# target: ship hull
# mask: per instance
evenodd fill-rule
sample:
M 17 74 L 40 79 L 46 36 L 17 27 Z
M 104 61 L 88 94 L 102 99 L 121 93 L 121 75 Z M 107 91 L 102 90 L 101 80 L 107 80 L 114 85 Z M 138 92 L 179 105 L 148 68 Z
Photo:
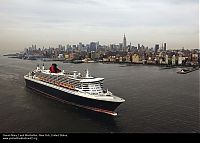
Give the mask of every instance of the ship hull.
M 113 115 L 118 115 L 113 111 L 122 103 L 120 102 L 115 102 L 99 100 L 87 98 L 72 94 L 47 86 L 44 85 L 27 79 L 25 79 L 26 85 L 27 87 L 32 89 L 45 95 L 49 97 L 57 100 L 62 102 L 66 102 L 73 105 L 84 108 L 99 112 L 101 112 Z

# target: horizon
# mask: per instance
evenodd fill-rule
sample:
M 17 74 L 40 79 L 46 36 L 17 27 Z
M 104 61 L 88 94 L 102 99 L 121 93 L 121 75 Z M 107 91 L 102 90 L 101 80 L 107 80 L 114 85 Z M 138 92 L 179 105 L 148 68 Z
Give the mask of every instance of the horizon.
M 101 45 L 117 44 L 122 43 L 124 33 L 126 34 L 127 44 L 132 43 L 135 47 L 138 44 L 154 48 L 155 44 L 167 43 L 167 49 L 182 49 L 183 47 L 186 49 L 199 49 L 199 4 L 198 0 L 170 0 L 166 1 L 162 0 L 144 0 L 140 1 L 130 0 L 109 0 L 111 1 L 100 0 L 33 0 L 28 1 L 22 0 L 15 1 L 7 0 L 0 0 L 0 13 L 1 17 L 0 22 L 0 29 L 1 33 L 0 38 L 0 53 L 20 51 L 34 44 L 38 45 L 40 47 L 44 46 L 47 47 L 51 46 L 56 48 L 59 44 L 64 45 L 71 44 L 77 44 L 81 42 L 85 44 L 99 41 Z

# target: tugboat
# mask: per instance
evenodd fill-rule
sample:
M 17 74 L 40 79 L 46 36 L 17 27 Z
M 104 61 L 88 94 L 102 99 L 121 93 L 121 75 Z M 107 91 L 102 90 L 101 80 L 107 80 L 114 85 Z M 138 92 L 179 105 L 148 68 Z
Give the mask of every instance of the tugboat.
M 180 74 L 186 74 L 192 72 L 196 70 L 199 70 L 199 66 L 195 66 L 197 67 L 186 68 L 182 69 L 176 73 Z
M 24 76 L 25 81 L 27 87 L 37 91 L 50 97 L 59 101 L 64 102 L 83 108 L 91 110 L 98 112 L 104 113 L 115 116 L 117 115 L 117 113 L 113 111 L 122 103 L 125 101 L 125 100 L 117 96 L 113 95 L 113 93 L 107 89 L 104 89 L 103 84 L 103 82 L 104 78 L 102 78 L 94 77 L 90 75 L 88 70 L 86 70 L 86 74 L 84 75 L 81 74 L 76 71 L 68 72 L 62 71 L 58 68 L 56 64 L 52 64 L 50 68 L 45 70 L 44 63 L 42 69 L 38 65 L 36 69 Z
M 190 72 L 190 70 L 188 69 L 180 69 L 182 70 L 176 72 L 179 74 L 185 74 Z

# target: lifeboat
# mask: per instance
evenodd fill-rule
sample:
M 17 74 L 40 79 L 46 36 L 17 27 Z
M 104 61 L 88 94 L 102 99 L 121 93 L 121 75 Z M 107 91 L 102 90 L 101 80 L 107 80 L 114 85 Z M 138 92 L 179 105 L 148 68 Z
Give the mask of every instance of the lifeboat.
M 68 88 L 68 84 L 64 83 L 64 87 L 67 88 Z
M 63 83 L 60 83 L 60 86 L 63 86 Z
M 75 86 L 73 85 L 70 86 L 72 87 L 70 88 L 75 89 Z
M 55 85 L 59 85 L 59 82 L 55 81 L 54 83 Z

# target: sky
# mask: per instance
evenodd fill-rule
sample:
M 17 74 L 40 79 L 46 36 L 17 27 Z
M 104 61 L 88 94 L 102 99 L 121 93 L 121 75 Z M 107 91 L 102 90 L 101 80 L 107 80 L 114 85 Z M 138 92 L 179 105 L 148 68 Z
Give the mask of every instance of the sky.
M 35 44 L 40 47 L 47 47 L 51 46 L 58 47 L 58 44 L 66 45 L 69 44 L 76 44 L 80 42 L 85 44 L 94 41 L 98 41 L 103 45 L 122 43 L 124 33 L 126 34 L 127 42 L 135 46 L 139 43 L 151 47 L 158 43 L 167 42 L 167 49 L 179 49 L 183 48 L 188 49 L 199 48 L 199 4 L 198 0 L 0 0 L 0 52 L 11 51 L 18 51 Z

